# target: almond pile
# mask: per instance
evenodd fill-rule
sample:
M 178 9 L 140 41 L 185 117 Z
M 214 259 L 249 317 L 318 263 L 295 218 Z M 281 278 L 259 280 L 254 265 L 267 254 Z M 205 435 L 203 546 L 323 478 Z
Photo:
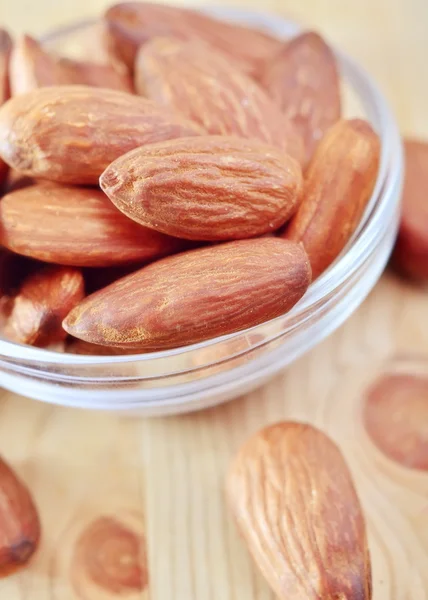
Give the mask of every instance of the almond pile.
M 129 2 L 110 7 L 103 19 L 109 64 L 86 63 L 55 55 L 28 35 L 13 44 L 6 32 L 0 34 L 0 172 L 5 192 L 0 204 L 0 242 L 7 266 L 17 254 L 27 260 L 17 284 L 5 283 L 2 302 L 2 333 L 12 341 L 46 347 L 61 341 L 71 352 L 142 352 L 174 348 L 242 330 L 284 314 L 302 298 L 311 282 L 335 261 L 359 224 L 377 178 L 380 149 L 379 138 L 366 121 L 342 119 L 338 69 L 332 51 L 319 35 L 309 31 L 286 43 L 262 31 L 220 21 L 193 10 L 145 3 Z

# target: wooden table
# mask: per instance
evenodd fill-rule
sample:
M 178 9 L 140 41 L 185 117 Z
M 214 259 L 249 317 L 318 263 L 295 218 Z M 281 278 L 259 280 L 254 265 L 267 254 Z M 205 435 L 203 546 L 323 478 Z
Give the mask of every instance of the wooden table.
M 226 510 L 222 490 L 224 476 L 231 456 L 246 436 L 262 426 L 284 418 L 307 420 L 321 427 L 341 444 L 351 467 L 368 517 L 373 563 L 375 600 L 423 600 L 428 598 L 428 474 L 405 469 L 384 457 L 366 438 L 356 417 L 365 378 L 380 360 L 397 351 L 415 351 L 428 354 L 428 293 L 402 283 L 387 274 L 364 304 L 340 330 L 264 388 L 241 399 L 202 413 L 158 420 L 126 420 L 110 415 L 54 408 L 3 391 L 0 401 L 0 451 L 16 468 L 32 489 L 40 509 L 44 541 L 30 569 L 0 583 L 1 600 L 109 600 L 114 598 L 168 600 L 266 600 L 273 597 L 254 568 Z M 341 0 L 265 0 L 262 9 L 272 9 L 317 28 L 368 68 L 389 98 L 404 132 L 428 136 L 428 5 L 426 0 L 361 0 L 352 3 Z M 0 20 L 17 32 L 40 33 L 71 20 L 98 14 L 106 0 L 17 0 L 1 3 Z M 148 587 L 145 574 L 131 566 L 137 555 L 145 561 L 143 538 L 147 541 Z M 109 538 L 102 555 L 95 557 L 96 547 Z M 419 424 L 428 422 L 428 408 L 420 414 Z M 255 0 L 236 3 L 257 6 Z

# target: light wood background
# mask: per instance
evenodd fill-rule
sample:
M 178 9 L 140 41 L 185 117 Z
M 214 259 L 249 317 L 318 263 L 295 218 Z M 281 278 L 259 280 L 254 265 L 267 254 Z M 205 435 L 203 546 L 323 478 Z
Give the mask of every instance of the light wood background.
M 368 519 L 373 560 L 375 600 L 428 600 L 428 472 L 412 471 L 389 460 L 371 444 L 361 425 L 360 410 L 363 388 L 382 360 L 400 350 L 428 354 L 428 292 L 404 284 L 388 273 L 356 314 L 334 335 L 262 389 L 236 401 L 199 414 L 157 420 L 125 420 L 110 415 L 54 408 L 3 391 L 0 398 L 0 452 L 14 465 L 31 488 L 39 506 L 43 528 L 43 543 L 30 569 L 0 582 L 0 600 L 112 600 L 116 598 L 166 600 L 267 600 L 273 597 L 255 569 L 227 513 L 223 498 L 223 480 L 231 456 L 246 436 L 264 425 L 285 418 L 309 421 L 321 427 L 340 443 L 352 469 Z M 265 0 L 259 8 L 274 10 L 317 28 L 365 65 L 387 94 L 404 133 L 428 135 L 428 3 L 424 0 L 293 0 Z M 107 3 L 103 0 L 0 0 L 0 21 L 16 32 L 40 33 L 71 20 L 96 15 Z M 427 448 L 428 405 L 420 402 L 410 424 Z M 258 6 L 257 0 L 236 0 L 236 5 Z

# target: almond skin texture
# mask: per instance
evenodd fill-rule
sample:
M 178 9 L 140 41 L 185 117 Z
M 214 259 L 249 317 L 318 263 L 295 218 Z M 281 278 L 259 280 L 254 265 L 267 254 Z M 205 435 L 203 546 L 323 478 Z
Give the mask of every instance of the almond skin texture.
M 424 282 L 428 282 L 428 200 L 427 196 L 428 178 L 428 143 L 421 141 L 408 139 L 404 141 L 406 167 L 402 206 L 402 212 L 399 232 L 393 256 L 393 262 L 399 271 L 412 279 Z
M 296 161 L 278 150 L 254 140 L 217 136 L 203 136 L 166 142 L 140 148 L 121 157 L 109 166 L 100 179 L 101 187 L 116 206 L 129 217 L 143 225 L 174 236 L 192 240 L 225 240 L 247 238 L 276 230 L 292 216 L 296 209 L 301 189 L 301 169 Z
M 329 128 L 341 118 L 341 104 L 339 76 L 335 58 L 331 50 L 322 37 L 313 32 L 307 32 L 297 37 L 285 45 L 275 57 L 267 63 L 261 78 L 261 83 L 271 97 L 295 126 L 303 138 L 305 145 L 306 163 L 310 160 L 317 145 L 322 137 Z
M 197 125 L 156 106 L 149 100 L 114 90 L 75 85 L 40 88 L 29 93 L 12 98 L 0 110 L 0 156 L 12 167 L 31 177 L 47 179 L 63 183 L 82 184 L 97 184 L 99 176 L 110 163 L 118 157 L 136 147 L 177 137 L 200 134 L 201 130 Z
M 258 72 L 265 61 L 281 48 L 281 41 L 258 30 L 218 20 L 193 10 L 160 4 L 137 2 L 125 2 L 111 7 L 107 10 L 105 17 L 109 38 L 109 43 L 112 53 L 132 70 L 139 47 L 154 37 L 168 36 L 183 40 L 202 39 L 218 50 L 228 55 L 231 61 L 244 71 L 250 74 Z
M 283 235 L 287 239 L 303 243 L 310 260 L 314 279 L 322 273 L 338 256 L 344 248 L 360 222 L 368 201 L 372 194 L 378 174 L 380 155 L 380 142 L 378 136 L 367 122 L 357 119 L 340 121 L 329 130 L 319 145 L 309 166 L 303 188 L 302 199 L 298 210 Z
M 0 107 L 7 101 L 10 95 L 9 74 L 9 67 L 10 55 L 12 48 L 12 41 L 8 33 L 4 29 L 0 29 Z M 0 159 L 0 187 L 6 179 L 8 171 L 8 167 L 6 163 Z
M 151 99 L 158 105 L 180 112 L 186 117 L 198 123 L 210 134 L 231 135 L 257 139 L 283 149 L 300 162 L 304 160 L 302 138 L 292 124 L 259 86 L 249 77 L 240 71 L 225 57 L 216 53 L 214 49 L 196 40 L 185 42 L 171 38 L 156 38 L 143 45 L 136 59 L 135 78 L 137 92 Z
M 0 205 L 0 241 L 3 246 L 17 253 L 51 263 L 80 267 L 87 266 L 100 267 L 148 261 L 165 255 L 182 248 L 181 242 L 139 225 L 127 218 L 115 208 L 102 191 L 94 188 L 82 188 L 45 183 L 18 190 L 4 196 Z
M 0 458 L 0 577 L 10 575 L 28 562 L 38 547 L 40 536 L 40 524 L 38 514 L 32 498 L 27 488 L 20 480 L 9 466 Z
M 59 57 L 45 50 L 41 44 L 29 35 L 24 35 L 14 47 L 11 58 L 11 87 L 13 96 L 26 93 L 36 88 L 46 86 L 74 84 L 80 84 L 120 90 L 132 93 L 133 88 L 129 76 L 120 73 L 110 66 L 83 62 L 66 58 Z
M 338 447 L 322 432 L 309 425 L 290 422 L 282 422 L 262 430 L 247 441 L 240 450 L 231 467 L 227 483 L 227 492 L 229 505 L 242 535 L 254 560 L 279 600 L 336 600 L 371 600 L 371 570 L 364 516 L 348 468 Z
M 84 282 L 82 273 L 77 269 L 68 267 L 48 266 L 25 279 L 18 293 L 14 298 L 12 310 L 4 329 L 5 336 L 12 341 L 23 344 L 28 344 L 42 347 L 65 339 L 66 333 L 62 327 L 62 319 L 84 298 Z
M 302 246 L 274 238 L 261 239 L 237 241 L 187 252 L 158 261 L 88 297 L 68 315 L 63 324 L 67 332 L 76 337 L 88 342 L 139 351 L 158 350 L 183 346 L 248 328 L 287 312 L 304 294 L 310 282 L 310 267 Z

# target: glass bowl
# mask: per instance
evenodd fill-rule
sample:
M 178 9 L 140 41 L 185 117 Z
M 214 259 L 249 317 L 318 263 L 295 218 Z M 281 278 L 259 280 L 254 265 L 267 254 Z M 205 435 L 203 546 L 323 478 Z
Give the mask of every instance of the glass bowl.
M 402 147 L 397 125 L 384 98 L 364 70 L 340 51 L 336 51 L 343 80 L 344 114 L 348 117 L 360 116 L 370 121 L 382 139 L 381 166 L 375 190 L 359 227 L 343 253 L 329 269 L 311 285 L 305 296 L 289 313 L 247 330 L 178 349 L 147 354 L 118 356 L 94 356 L 65 354 L 16 344 L 0 339 L 0 383 L 9 390 L 49 403 L 83 408 L 115 411 L 125 414 L 161 415 L 195 410 L 222 402 L 255 389 L 318 343 L 342 324 L 361 303 L 380 277 L 390 254 L 397 232 L 403 171 Z M 299 26 L 277 16 L 251 11 L 221 7 L 204 9 L 208 13 L 223 19 L 259 26 L 284 39 L 300 32 Z M 81 38 L 94 29 L 94 23 L 84 23 L 67 28 L 47 37 L 45 41 L 49 46 L 75 56 Z

